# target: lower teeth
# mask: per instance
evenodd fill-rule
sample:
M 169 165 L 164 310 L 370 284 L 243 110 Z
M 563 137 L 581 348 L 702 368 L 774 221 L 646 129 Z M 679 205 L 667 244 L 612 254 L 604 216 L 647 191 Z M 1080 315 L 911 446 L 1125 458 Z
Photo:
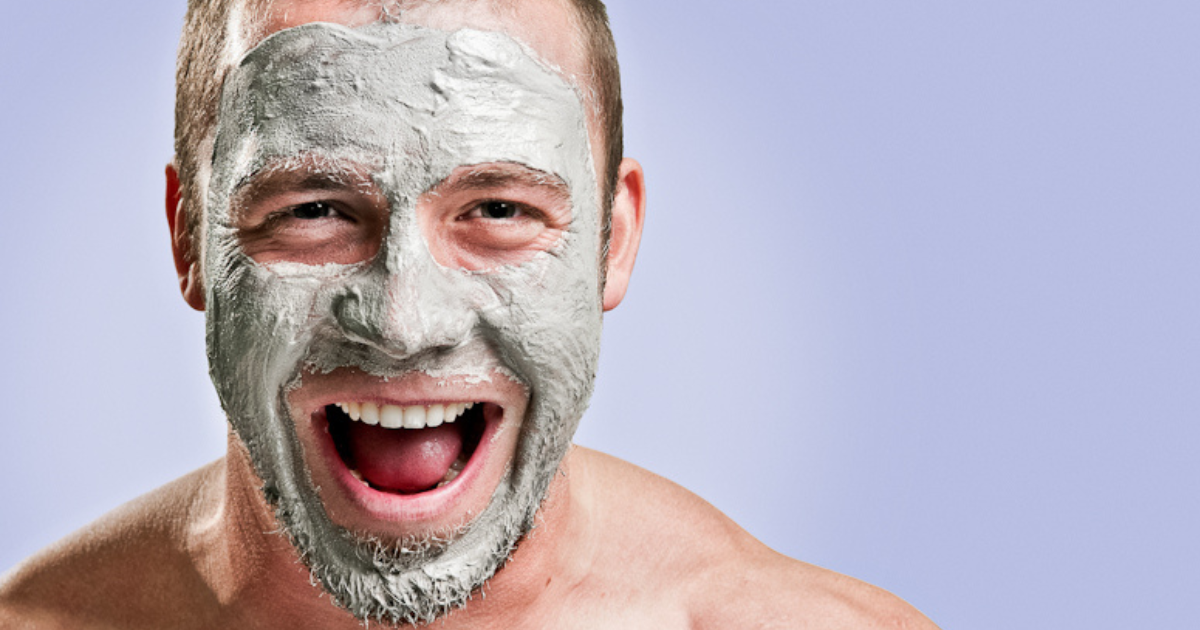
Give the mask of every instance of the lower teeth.
M 464 464 L 461 459 L 455 461 L 450 468 L 443 480 L 438 483 L 434 488 L 440 488 L 446 486 L 455 479 L 460 474 Z

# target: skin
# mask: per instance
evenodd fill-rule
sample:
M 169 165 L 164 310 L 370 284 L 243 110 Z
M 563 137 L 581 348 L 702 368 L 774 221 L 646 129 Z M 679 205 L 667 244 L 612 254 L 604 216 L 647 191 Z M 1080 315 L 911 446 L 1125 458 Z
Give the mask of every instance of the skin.
M 888 593 L 862 582 L 776 554 L 710 505 L 683 488 L 625 462 L 581 447 L 571 448 L 540 511 L 537 528 L 469 606 L 433 623 L 434 628 L 934 628 L 919 612 Z M 230 433 L 226 457 L 130 503 L 14 568 L 0 584 L 0 626 L 7 628 L 359 628 L 363 624 L 334 606 L 313 582 L 275 522 L 241 441 Z M 493 11 L 487 3 L 418 5 L 405 13 L 405 20 L 447 30 L 464 27 L 503 31 L 527 43 L 570 78 L 586 74 L 570 33 L 567 9 L 554 0 L 526 0 L 512 10 Z M 619 170 L 603 308 L 610 311 L 622 301 L 633 268 L 644 218 L 645 187 L 641 166 L 627 158 Z M 463 237 L 454 223 L 440 220 L 435 194 L 419 206 L 432 251 L 441 263 L 480 267 L 524 252 L 480 250 L 479 231 Z M 378 11 L 354 2 L 276 2 L 268 21 L 270 31 L 319 20 L 358 25 L 375 20 Z M 183 297 L 192 308 L 204 309 L 195 255 L 188 248 L 175 170 L 167 167 L 167 213 Z M 589 120 L 595 165 L 603 164 L 601 138 Z M 352 257 L 371 255 L 369 235 L 347 250 Z M 260 253 L 266 257 L 296 253 L 269 241 Z M 422 530 L 422 524 L 398 522 L 387 527 L 396 534 Z M 520 400 L 519 391 L 496 394 Z M 526 247 L 545 248 L 545 238 Z

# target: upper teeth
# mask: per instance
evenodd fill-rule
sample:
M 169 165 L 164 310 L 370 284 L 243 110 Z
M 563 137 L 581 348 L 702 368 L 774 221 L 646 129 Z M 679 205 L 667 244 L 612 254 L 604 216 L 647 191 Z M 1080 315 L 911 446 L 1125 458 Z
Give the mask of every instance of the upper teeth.
M 443 423 L 453 422 L 467 410 L 473 407 L 476 403 L 472 402 L 426 405 L 403 406 L 386 404 L 347 402 L 348 403 L 334 403 L 353 420 L 360 421 L 370 425 L 379 425 L 385 428 L 401 428 L 416 429 L 439 426 Z

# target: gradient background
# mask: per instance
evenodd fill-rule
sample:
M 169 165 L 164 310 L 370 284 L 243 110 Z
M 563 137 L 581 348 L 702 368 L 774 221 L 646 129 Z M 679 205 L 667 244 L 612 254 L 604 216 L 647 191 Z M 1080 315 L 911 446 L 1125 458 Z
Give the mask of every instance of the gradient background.
M 613 0 L 611 10 L 625 74 L 628 151 L 647 167 L 650 205 L 641 256 L 626 303 L 609 316 L 597 393 L 577 440 L 661 473 L 702 495 L 775 549 L 895 591 L 948 629 L 1196 627 L 1200 577 L 1199 430 L 1200 238 L 1200 5 L 1186 1 L 668 2 Z M 6 6 L 0 50 L 0 172 L 4 198 L 0 248 L 0 388 L 6 415 L 0 454 L 0 570 L 128 500 L 221 455 L 225 428 L 205 371 L 201 315 L 188 310 L 177 293 L 162 206 L 162 168 L 171 155 L 173 57 L 184 2 L 106 3 L 71 0 Z

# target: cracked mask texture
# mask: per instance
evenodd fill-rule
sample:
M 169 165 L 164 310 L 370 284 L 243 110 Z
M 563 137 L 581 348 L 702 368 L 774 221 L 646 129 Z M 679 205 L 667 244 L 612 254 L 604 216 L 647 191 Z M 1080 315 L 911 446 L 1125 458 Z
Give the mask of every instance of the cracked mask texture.
M 503 564 L 532 521 L 590 397 L 599 349 L 601 315 L 599 276 L 600 207 L 584 110 L 578 91 L 520 43 L 503 34 L 466 30 L 447 32 L 409 25 L 381 24 L 355 29 L 329 24 L 309 24 L 274 33 L 246 55 L 225 81 L 206 203 L 207 343 L 211 374 L 222 405 L 264 484 L 264 493 L 306 564 L 339 604 L 360 618 L 399 622 L 429 621 L 459 605 Z M 306 368 L 325 371 L 349 365 L 384 378 L 411 371 L 484 377 L 499 369 L 522 382 L 531 396 L 513 461 L 486 509 L 455 539 L 403 553 L 368 542 L 332 522 L 313 487 L 286 400 Z M 354 265 L 258 264 L 241 250 L 230 207 L 237 189 L 263 168 L 306 168 L 331 161 L 365 168 L 391 208 L 382 244 L 374 259 Z M 460 166 L 495 162 L 515 162 L 561 178 L 570 190 L 573 218 L 557 243 L 523 263 L 475 273 L 441 266 L 431 256 L 416 216 L 417 199 Z

